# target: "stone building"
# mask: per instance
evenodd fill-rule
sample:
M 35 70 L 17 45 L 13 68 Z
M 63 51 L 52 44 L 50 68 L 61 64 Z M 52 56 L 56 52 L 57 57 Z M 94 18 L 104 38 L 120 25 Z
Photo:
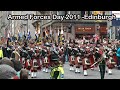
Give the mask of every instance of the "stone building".
M 107 22 L 108 24 L 107 20 L 87 20 L 81 19 L 79 20 L 62 20 L 64 21 L 58 20 L 37 20 L 33 21 L 33 25 L 36 29 L 36 31 L 40 30 L 38 31 L 42 33 L 40 33 L 42 37 L 45 37 L 45 33 L 46 29 L 49 33 L 52 31 L 52 35 L 53 35 L 56 41 L 58 41 L 58 32 L 62 31 L 63 29 L 64 33 L 63 33 L 64 35 L 66 40 L 71 38 L 72 39 L 79 38 L 83 36 L 91 36 L 95 34 L 97 34 L 101 36 L 101 38 L 106 37 L 107 35 L 107 26 L 108 28 Z M 96 15 L 98 14 L 105 15 L 109 15 L 109 11 L 37 11 L 36 15 L 54 15 L 52 14 L 63 15 L 72 14 L 79 15 L 81 17 L 86 16 L 84 15 L 89 16 L 92 14 Z M 69 34 L 69 29 L 71 29 L 71 31 Z
M 24 30 L 26 35 L 29 30 L 31 33 L 32 38 L 35 38 L 35 29 L 32 24 L 32 20 L 27 19 L 29 20 L 7 20 L 7 18 L 9 14 L 14 15 L 21 15 L 32 14 L 36 14 L 36 11 L 1 11 L 0 14 L 0 23 L 1 21 L 0 26 L 1 27 L 0 32 L 1 36 L 8 37 L 8 35 L 13 36 L 13 35 L 17 37 L 18 36 L 18 32 L 21 32 L 22 36 L 24 34 Z

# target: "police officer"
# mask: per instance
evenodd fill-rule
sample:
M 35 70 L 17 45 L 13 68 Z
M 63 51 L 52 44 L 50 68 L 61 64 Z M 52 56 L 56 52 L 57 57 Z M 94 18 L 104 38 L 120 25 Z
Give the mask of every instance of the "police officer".
M 64 71 L 63 66 L 61 61 L 56 60 L 54 63 L 54 67 L 51 69 L 50 76 L 51 79 L 64 79 Z
M 1 45 L 0 47 L 0 59 L 1 61 L 3 57 L 3 53 Z

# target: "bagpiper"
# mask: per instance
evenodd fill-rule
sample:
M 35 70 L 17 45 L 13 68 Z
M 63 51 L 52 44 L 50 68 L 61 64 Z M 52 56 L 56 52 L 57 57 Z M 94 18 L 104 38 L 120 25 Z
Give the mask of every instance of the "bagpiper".
M 31 78 L 36 78 L 37 76 L 38 67 L 39 67 L 37 59 L 36 61 L 36 56 L 35 47 L 32 47 L 31 50 L 32 54 L 31 63 Z
M 82 56 L 81 55 L 80 48 L 77 47 L 73 50 L 75 50 L 75 66 L 76 68 L 75 73 L 80 73 L 80 67 L 82 63 L 82 57 L 81 59 Z
M 48 61 L 49 58 L 49 55 L 48 54 L 50 53 L 45 46 L 42 50 L 42 58 L 43 68 L 43 72 L 49 73 L 48 72 L 49 59 Z
M 74 71 L 75 59 L 74 49 L 70 47 L 71 49 L 69 57 L 70 67 L 70 71 Z
M 110 75 L 112 75 L 112 69 L 115 67 L 116 63 L 114 60 L 113 55 L 113 51 L 111 49 L 108 53 L 108 57 L 109 56 L 107 61 L 108 73 Z
M 83 61 L 83 68 L 84 76 L 87 76 L 88 75 L 87 70 L 88 69 L 89 69 L 91 64 L 90 61 L 90 57 L 91 53 L 90 52 L 90 48 L 87 46 L 85 49 L 85 51 Z

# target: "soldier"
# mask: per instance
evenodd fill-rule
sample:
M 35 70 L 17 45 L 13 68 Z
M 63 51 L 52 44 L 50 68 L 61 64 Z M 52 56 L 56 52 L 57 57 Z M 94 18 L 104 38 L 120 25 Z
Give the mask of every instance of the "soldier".
M 47 50 L 48 49 L 44 47 L 44 49 L 42 51 L 42 57 L 43 61 L 42 59 L 43 63 L 43 72 L 44 72 L 48 73 L 48 69 L 49 61 L 48 59 L 50 59 L 48 54 L 49 54 L 51 53 Z
M 34 44 L 32 48 L 31 46 L 31 52 L 32 56 L 31 61 L 31 76 L 32 78 L 36 78 L 37 76 L 38 66 L 39 68 L 38 61 L 36 59 L 36 54 Z
M 56 60 L 59 60 L 59 52 L 55 49 L 54 45 L 51 50 L 51 53 L 50 58 L 51 56 L 50 62 L 52 68 L 54 63 Z
M 108 54 L 109 55 L 107 63 L 108 70 L 108 74 L 111 75 L 112 75 L 112 70 L 115 66 L 116 62 L 114 61 L 113 54 L 112 50 L 110 50 Z
M 75 57 L 74 49 L 72 47 L 70 53 L 69 57 L 70 67 L 70 71 L 74 71 L 75 59 L 74 55 Z
M 77 47 L 75 50 L 75 64 L 76 68 L 75 73 L 80 73 L 80 65 L 82 64 L 82 60 L 80 51 Z
M 25 66 L 26 58 L 28 55 L 28 53 L 25 47 L 23 46 L 20 50 L 20 60 L 23 65 L 23 68 L 27 67 Z
M 87 73 L 87 69 L 90 68 L 91 63 L 90 62 L 90 58 L 91 52 L 90 54 L 90 49 L 87 45 L 86 50 L 84 54 L 83 63 L 83 68 L 84 76 L 85 76 L 89 75 Z

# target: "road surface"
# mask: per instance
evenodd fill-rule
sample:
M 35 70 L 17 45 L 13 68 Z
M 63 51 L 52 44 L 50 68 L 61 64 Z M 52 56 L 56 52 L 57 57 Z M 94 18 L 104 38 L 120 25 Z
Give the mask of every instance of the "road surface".
M 89 69 L 88 72 L 88 76 L 84 76 L 83 73 L 82 66 L 80 70 L 81 70 L 81 73 L 77 73 L 77 74 L 73 71 L 69 71 L 69 64 L 67 61 L 64 65 L 64 70 L 65 72 L 64 79 L 100 79 L 100 73 L 98 69 L 99 68 L 95 68 L 94 70 Z M 115 67 L 112 72 L 114 73 L 112 75 L 108 75 L 108 73 L 105 74 L 105 79 L 120 79 L 120 70 L 117 70 Z M 32 78 L 35 79 L 49 79 L 49 77 L 50 73 L 49 74 L 50 71 L 50 69 L 48 73 L 46 73 L 41 70 L 42 71 L 38 71 L 37 74 L 37 78 Z

